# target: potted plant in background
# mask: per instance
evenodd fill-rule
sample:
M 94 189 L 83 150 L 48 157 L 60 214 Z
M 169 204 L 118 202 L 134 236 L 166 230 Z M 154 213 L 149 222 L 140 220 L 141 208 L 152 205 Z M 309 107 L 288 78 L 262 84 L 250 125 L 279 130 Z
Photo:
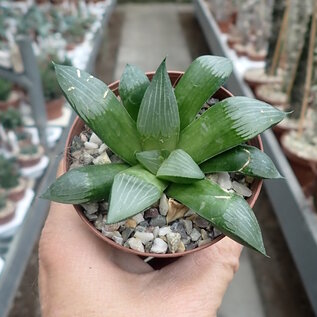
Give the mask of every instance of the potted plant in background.
M 2 225 L 8 222 L 14 217 L 15 213 L 15 207 L 14 203 L 7 199 L 4 192 L 2 191 L 0 191 L 0 225 Z
M 19 105 L 20 99 L 17 93 L 12 93 L 12 84 L 7 80 L 0 78 L 0 110 L 4 111 L 11 107 L 17 108 Z
M 35 165 L 39 163 L 44 154 L 44 149 L 41 145 L 37 145 L 29 143 L 20 143 L 19 148 L 20 146 L 19 152 L 17 156 L 17 159 L 21 167 L 30 167 Z
M 222 238 L 220 232 L 245 245 L 265 254 L 260 228 L 249 204 L 253 206 L 262 184 L 254 179 L 280 177 L 271 160 L 255 146 L 242 144 L 285 118 L 285 114 L 265 103 L 245 97 L 234 97 L 221 86 L 229 76 L 232 70 L 231 62 L 226 58 L 211 56 L 201 56 L 193 62 L 185 73 L 175 72 L 166 73 L 165 59 L 155 73 L 145 74 L 134 66 L 127 66 L 120 81 L 107 86 L 89 74 L 73 67 L 56 65 L 57 79 L 67 99 L 82 121 L 78 118 L 75 122 L 66 145 L 64 169 L 69 171 L 52 184 L 41 197 L 59 202 L 73 204 L 81 217 L 98 236 L 120 249 L 140 255 L 163 257 L 179 256 L 208 246 Z M 205 104 L 211 95 L 217 99 L 211 107 Z M 259 138 L 250 143 L 260 147 Z M 120 94 L 121 101 L 115 96 Z M 243 197 L 250 197 L 248 202 Z
M 26 188 L 26 182 L 20 175 L 18 166 L 13 159 L 8 159 L 1 155 L 0 156 L 0 189 L 6 192 L 9 199 L 15 202 L 21 200 L 24 196 Z
M 65 103 L 65 99 L 56 79 L 54 67 L 50 60 L 50 56 L 40 61 L 40 71 L 42 82 L 44 96 L 46 103 L 46 111 L 48 120 L 57 119 L 63 115 L 63 107 Z M 60 60 L 58 57 L 54 56 L 52 59 L 62 64 L 67 65 L 71 65 L 71 61 L 66 58 L 64 60 Z

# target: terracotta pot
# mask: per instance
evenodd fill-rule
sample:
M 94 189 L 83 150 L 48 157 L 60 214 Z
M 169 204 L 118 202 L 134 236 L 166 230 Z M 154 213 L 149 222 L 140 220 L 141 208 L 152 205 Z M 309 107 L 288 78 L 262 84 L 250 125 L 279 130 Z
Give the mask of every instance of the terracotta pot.
M 64 97 L 60 97 L 60 98 L 49 101 L 46 102 L 46 107 L 47 119 L 49 120 L 53 120 L 61 117 L 63 114 L 62 110 L 65 103 L 65 101 Z
M 289 161 L 298 180 L 303 189 L 306 196 L 310 195 L 309 190 L 316 179 L 316 175 L 313 171 L 317 169 L 317 157 L 315 160 L 311 159 L 307 159 L 299 156 L 296 152 L 289 148 L 285 142 L 286 133 L 281 138 L 281 144 L 284 152 Z
M 248 58 L 253 61 L 264 61 L 266 57 L 267 53 L 265 52 L 248 51 L 247 54 Z
M 232 21 L 229 19 L 230 20 L 218 21 L 217 21 L 219 28 L 220 29 L 222 33 L 228 33 L 231 25 L 232 25 Z
M 7 223 L 12 220 L 15 215 L 15 206 L 13 202 L 9 201 L 7 201 L 6 206 L 0 213 L 0 225 L 6 224 Z
M 17 94 L 15 97 L 6 101 L 0 101 L 0 111 L 5 111 L 9 109 L 10 108 L 18 108 L 20 103 L 20 98 Z
M 272 91 L 276 90 L 276 84 L 272 85 L 270 84 L 266 84 L 264 85 L 258 85 L 255 89 L 255 94 L 256 98 L 272 105 L 277 106 L 286 107 L 288 103 L 286 94 L 282 92 L 279 92 L 279 97 L 284 97 L 282 98 L 278 98 L 278 97 L 271 94 L 270 95 L 270 91 Z M 280 85 L 277 86 L 278 90 L 282 89 L 281 88 Z M 267 90 L 262 89 L 265 87 Z
M 26 181 L 21 178 L 20 178 L 18 186 L 9 190 L 8 193 L 8 198 L 14 202 L 18 202 L 19 201 L 24 197 L 26 189 Z
M 21 167 L 30 167 L 35 165 L 39 163 L 41 159 L 44 154 L 44 148 L 41 146 L 38 147 L 38 152 L 34 154 L 30 155 L 19 154 L 17 158 L 18 162 L 19 163 Z
M 273 131 L 280 144 L 281 144 L 281 139 L 283 135 L 292 130 L 294 129 L 292 129 L 287 127 L 280 124 L 278 124 L 272 128 Z
M 229 34 L 227 40 L 227 44 L 232 50 L 234 46 L 234 45 L 239 44 L 242 42 L 242 39 L 237 36 L 233 36 Z
M 119 250 L 145 257 L 166 258 L 175 258 L 189 254 L 203 249 L 212 245 L 222 239 L 225 236 L 222 234 L 208 244 L 196 248 L 191 250 L 180 253 L 168 254 L 159 254 L 140 252 L 124 247 L 116 243 L 112 240 L 102 235 L 86 217 L 81 206 L 79 205 L 74 205 L 74 207 L 80 217 L 92 232 L 100 238 Z M 77 116 L 70 130 L 65 147 L 63 161 L 63 171 L 67 172 L 71 164 L 69 151 L 73 138 L 81 133 L 84 128 L 84 122 Z M 251 187 L 253 193 L 251 197 L 247 199 L 250 206 L 253 207 L 257 199 L 261 189 L 263 181 L 261 180 L 255 180 Z M 221 87 L 212 97 L 222 100 L 233 95 L 226 89 Z M 182 72 L 170 71 L 169 74 L 173 87 L 184 73 Z M 263 148 L 261 139 L 259 136 L 249 141 L 249 144 L 257 147 L 263 151 Z M 109 87 L 118 97 L 119 93 L 119 80 L 109 85 Z M 147 73 L 147 75 L 150 80 L 153 78 L 154 72 Z
M 239 43 L 234 45 L 233 44 L 233 48 L 236 53 L 239 57 L 246 56 L 248 52 L 248 47 L 245 45 Z

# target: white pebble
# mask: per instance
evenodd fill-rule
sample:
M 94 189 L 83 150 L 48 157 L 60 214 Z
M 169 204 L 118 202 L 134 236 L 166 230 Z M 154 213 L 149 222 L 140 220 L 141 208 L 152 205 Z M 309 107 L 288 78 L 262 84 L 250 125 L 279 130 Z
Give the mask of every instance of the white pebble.
M 252 195 L 252 191 L 245 185 L 235 181 L 233 181 L 232 186 L 235 192 L 238 194 L 242 196 L 249 197 Z
M 225 172 L 220 172 L 222 173 L 218 173 L 218 183 L 220 186 L 221 187 L 226 190 L 230 189 L 232 187 L 232 183 L 231 182 L 229 173 Z
M 140 213 L 138 214 L 131 218 L 136 221 L 137 225 L 138 224 L 143 221 L 144 221 L 144 217 L 143 217 L 142 213 Z
M 140 239 L 136 238 L 131 238 L 127 241 L 128 243 L 130 248 L 137 251 L 144 252 L 144 247 Z
M 166 216 L 168 211 L 169 206 L 168 205 L 168 200 L 165 194 L 163 192 L 163 194 L 160 199 L 159 207 L 159 211 L 161 215 Z
M 98 145 L 94 143 L 90 142 L 85 142 L 84 145 L 85 148 L 88 149 L 97 149 L 98 147 Z
M 156 226 L 153 231 L 153 234 L 155 238 L 157 238 L 159 234 L 160 227 Z
M 103 152 L 101 155 L 94 159 L 93 160 L 93 164 L 96 165 L 110 164 L 111 162 L 111 161 L 107 153 L 108 152 Z
M 191 233 L 190 236 L 192 241 L 198 241 L 201 236 L 200 232 L 195 228 L 194 228 Z
M 178 250 L 180 242 L 181 242 L 181 235 L 178 233 L 177 233 L 171 232 L 173 233 L 169 233 L 166 235 L 169 249 L 172 253 L 174 253 Z
M 167 243 L 163 240 L 159 238 L 155 238 L 155 239 L 152 246 L 150 250 L 153 253 L 166 253 L 168 247 Z
M 144 232 L 136 231 L 135 235 L 133 236 L 136 238 L 140 239 L 143 244 L 145 244 L 153 240 L 154 238 L 154 237 L 153 233 L 148 232 Z
M 159 236 L 164 236 L 168 234 L 168 233 L 172 233 L 172 231 L 170 227 L 168 226 L 166 226 L 159 229 Z
M 211 238 L 209 238 L 207 239 L 198 241 L 198 245 L 199 247 L 209 243 L 211 242 Z
M 209 174 L 205 177 L 208 177 L 206 178 L 212 181 L 217 183 L 218 181 L 219 175 L 216 173 L 212 173 L 214 174 Z
M 82 142 L 87 142 L 88 140 L 85 134 L 83 132 L 81 135 L 80 133 L 80 138 Z
M 99 147 L 102 143 L 102 142 L 100 138 L 94 133 L 92 133 L 91 138 L 90 136 L 89 142 L 91 142 L 98 145 Z
M 98 150 L 99 154 L 100 154 L 107 150 L 107 148 L 108 148 L 106 144 L 103 143 Z
M 192 209 L 189 209 L 184 216 L 184 217 L 188 217 L 193 215 L 196 214 Z
M 81 204 L 81 206 L 85 209 L 88 214 L 92 214 L 97 212 L 98 210 L 98 203 L 88 203 L 86 204 Z

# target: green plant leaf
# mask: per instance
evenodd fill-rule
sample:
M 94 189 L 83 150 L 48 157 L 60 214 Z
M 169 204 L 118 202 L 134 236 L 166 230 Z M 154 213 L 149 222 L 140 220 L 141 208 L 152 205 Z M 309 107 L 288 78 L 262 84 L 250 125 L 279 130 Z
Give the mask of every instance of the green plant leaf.
M 154 150 L 150 151 L 145 151 L 137 153 L 136 156 L 137 160 L 148 170 L 153 174 L 156 175 L 157 172 L 164 160 L 168 157 L 169 153 L 169 151 L 163 150 Z
M 148 78 L 137 66 L 127 64 L 123 73 L 120 80 L 119 87 L 119 93 L 123 104 L 129 113 L 132 118 L 136 121 L 141 103 L 145 92 L 150 83 Z
M 57 79 L 62 89 L 65 96 L 72 107 L 79 116 L 99 137 L 102 141 L 110 147 L 112 151 L 125 161 L 131 164 L 136 164 L 135 152 L 141 151 L 141 147 L 138 134 L 135 123 L 129 114 L 106 84 L 96 78 L 85 72 L 70 66 L 55 65 Z
M 282 178 L 271 159 L 263 152 L 257 148 L 252 146 L 244 145 L 239 145 L 210 159 L 202 164 L 200 167 L 204 173 L 225 172 L 238 172 L 248 176 L 273 179 L 274 178 Z
M 145 150 L 156 150 L 161 149 L 170 150 L 174 150 L 178 142 L 180 125 L 179 120 L 178 107 L 174 93 L 166 68 L 165 58 L 157 70 L 143 98 L 139 112 L 137 122 L 137 127 L 141 136 L 142 148 Z
M 191 183 L 198 180 L 203 179 L 205 176 L 199 167 L 189 155 L 184 151 L 180 149 L 172 151 L 169 156 L 162 164 L 156 174 L 158 178 L 170 181 L 177 183 Z
M 229 59 L 222 57 L 206 55 L 197 58 L 189 67 L 178 83 L 175 89 L 175 94 L 179 109 L 181 131 L 194 120 L 196 115 L 204 104 L 221 86 L 229 77 L 232 71 L 232 63 Z
M 107 223 L 114 223 L 119 222 L 136 214 L 146 209 L 159 199 L 167 185 L 167 183 L 159 180 L 152 174 L 140 166 L 135 166 L 120 173 L 115 176 L 111 192 L 109 210 L 107 218 Z
M 202 217 L 211 222 L 213 226 L 234 240 L 259 252 L 266 255 L 260 228 L 256 218 L 252 210 L 246 201 L 241 197 L 235 194 L 229 193 L 225 191 L 217 184 L 208 180 L 202 180 L 189 185 L 173 184 L 167 189 L 167 195 L 179 201 L 196 212 Z
M 49 200 L 67 204 L 77 204 L 100 201 L 108 198 L 115 175 L 129 167 L 128 165 L 122 164 L 108 164 L 104 165 L 91 165 L 77 168 L 69 171 L 58 178 L 47 190 L 41 197 Z
M 184 150 L 199 164 L 210 158 L 246 141 L 256 136 L 285 118 L 286 114 L 264 102 L 246 97 L 230 97 L 214 105 L 201 115 L 198 119 L 194 121 L 181 132 L 179 143 L 177 147 Z

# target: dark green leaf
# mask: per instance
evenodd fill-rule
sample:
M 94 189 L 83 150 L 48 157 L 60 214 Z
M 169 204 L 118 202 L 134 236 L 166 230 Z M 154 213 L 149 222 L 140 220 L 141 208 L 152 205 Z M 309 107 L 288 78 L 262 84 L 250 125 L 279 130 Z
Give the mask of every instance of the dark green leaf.
M 238 172 L 248 176 L 264 178 L 280 178 L 281 176 L 275 166 L 271 159 L 264 153 L 255 147 L 246 145 L 239 145 L 210 159 L 202 164 L 200 167 L 204 173 L 225 172 Z
M 153 174 L 156 175 L 157 172 L 163 162 L 167 157 L 169 154 L 169 152 L 165 150 L 154 150 L 150 151 L 146 151 L 137 153 L 136 156 L 137 160 L 148 170 Z
M 184 151 L 180 149 L 173 151 L 165 161 L 164 161 L 156 174 L 158 178 L 170 181 L 177 183 L 191 183 L 198 180 L 203 179 L 205 176 L 203 172 L 201 171 L 199 167 L 189 155 Z
M 172 86 L 166 70 L 165 58 L 157 70 L 143 98 L 139 112 L 137 122 L 137 127 L 141 137 L 142 146 L 144 150 L 156 150 L 161 149 L 170 150 L 174 150 L 178 141 L 179 135 L 179 120 L 178 107 Z
M 126 170 L 121 173 L 117 174 L 114 180 L 111 192 L 110 204 L 107 219 L 107 223 L 114 223 L 119 222 L 136 214 L 144 210 L 160 199 L 163 192 L 167 185 L 165 182 L 159 180 L 152 174 L 140 166 L 136 166 Z
M 265 255 L 266 254 L 259 225 L 255 216 L 252 210 L 246 201 L 241 197 L 235 194 L 229 193 L 223 190 L 219 185 L 208 180 L 202 180 L 189 185 L 172 184 L 167 191 L 167 195 L 179 201 L 196 212 L 202 217 L 211 222 L 213 226 L 234 240 L 242 244 L 252 248 Z
M 102 141 L 110 147 L 112 151 L 125 161 L 131 164 L 136 164 L 135 152 L 141 151 L 141 147 L 135 123 L 125 108 L 121 104 L 114 94 L 104 83 L 85 72 L 70 66 L 55 65 L 57 79 L 69 103 L 79 116 L 99 137 Z
M 120 80 L 119 87 L 119 93 L 123 104 L 129 113 L 132 118 L 136 121 L 141 103 L 145 92 L 150 82 L 146 75 L 136 66 L 127 64 Z
M 108 198 L 115 175 L 129 167 L 128 165 L 122 164 L 107 164 L 105 165 L 91 165 L 73 169 L 59 177 L 47 190 L 41 197 L 50 200 L 67 204 L 77 204 L 100 201 Z
M 184 150 L 199 164 L 214 156 L 223 152 L 252 138 L 284 119 L 287 114 L 263 102 L 253 99 L 245 97 L 230 97 L 216 104 L 210 108 L 181 132 L 179 143 L 177 147 Z
M 232 71 L 232 64 L 230 60 L 224 57 L 212 56 L 207 55 L 199 57 L 191 64 L 175 88 L 175 94 L 179 109 L 181 130 L 183 129 L 192 122 L 202 106 L 224 83 L 230 75 Z

